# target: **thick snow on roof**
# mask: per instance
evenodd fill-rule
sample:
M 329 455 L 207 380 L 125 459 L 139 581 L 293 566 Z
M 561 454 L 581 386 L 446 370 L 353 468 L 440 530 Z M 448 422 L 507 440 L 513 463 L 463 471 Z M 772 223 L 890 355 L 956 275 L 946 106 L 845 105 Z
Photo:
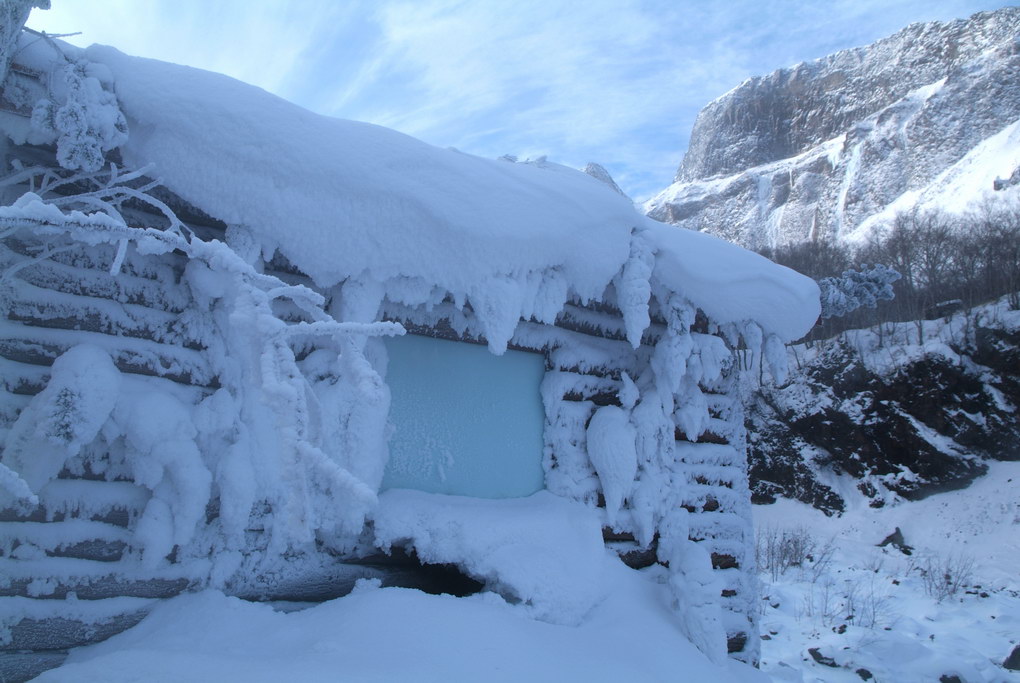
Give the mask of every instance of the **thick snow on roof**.
M 759 254 L 743 249 L 709 234 L 677 228 L 647 218 L 652 243 L 657 247 L 655 275 L 663 284 L 681 293 L 698 306 L 715 322 L 756 321 L 766 330 L 788 342 L 799 338 L 813 326 L 820 313 L 818 288 L 814 280 L 772 262 Z
M 172 190 L 221 220 L 250 227 L 266 248 L 276 248 L 324 287 L 353 276 L 383 283 L 397 279 L 438 287 L 458 297 L 472 297 L 507 279 L 531 290 L 521 298 L 540 299 L 542 288 L 563 294 L 562 282 L 582 299 L 597 299 L 629 257 L 632 229 L 647 226 L 660 250 L 655 274 L 721 323 L 756 319 L 767 331 L 789 340 L 803 335 L 818 316 L 817 290 L 811 280 L 713 238 L 652 223 L 636 211 L 632 203 L 589 175 L 552 164 L 489 160 L 433 146 L 383 127 L 316 115 L 257 88 L 218 74 L 123 54 L 112 48 L 94 45 L 85 52 L 89 59 L 108 65 L 113 74 L 117 95 L 131 128 L 124 155 L 131 164 L 155 163 L 154 173 Z

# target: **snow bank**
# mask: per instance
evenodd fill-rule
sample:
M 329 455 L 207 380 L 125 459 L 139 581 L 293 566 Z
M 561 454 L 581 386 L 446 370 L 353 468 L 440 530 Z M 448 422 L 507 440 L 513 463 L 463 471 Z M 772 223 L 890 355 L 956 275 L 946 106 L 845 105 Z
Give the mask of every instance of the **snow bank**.
M 586 174 L 542 161 L 526 163 L 484 159 L 435 147 L 379 126 L 318 116 L 261 90 L 218 74 L 125 55 L 110 47 L 92 46 L 85 54 L 112 70 L 118 97 L 132 131 L 123 156 L 134 165 L 153 163 L 168 188 L 225 222 L 249 227 L 267 255 L 277 249 L 325 288 L 349 278 L 397 286 L 419 305 L 434 298 L 435 290 L 472 303 L 498 353 L 519 317 L 538 313 L 542 321 L 560 308 L 570 291 L 583 300 L 599 299 L 631 255 L 632 230 L 648 230 L 659 253 L 655 275 L 722 323 L 759 319 L 767 331 L 788 340 L 801 336 L 817 318 L 817 291 L 808 279 L 714 238 L 661 225 L 640 216 L 628 200 Z
M 1020 680 L 1020 676 L 999 666 L 1015 646 L 1020 622 L 1020 596 L 1017 592 L 1016 568 L 1020 559 L 1020 504 L 1016 496 L 1020 462 L 989 462 L 989 472 L 965 489 L 937 494 L 924 499 L 872 508 L 864 496 L 848 497 L 849 507 L 841 517 L 830 517 L 804 504 L 787 500 L 756 508 L 755 516 L 760 535 L 792 530 L 815 542 L 817 563 L 790 569 L 771 579 L 763 573 L 762 633 L 769 634 L 762 647 L 762 670 L 782 681 L 860 681 L 855 671 L 863 667 L 879 681 L 935 681 L 956 676 L 961 680 L 996 683 Z M 939 599 L 926 590 L 925 573 L 936 569 L 962 571 L 964 584 L 958 593 Z M 908 556 L 891 546 L 876 546 L 897 528 L 913 552 Z M 832 658 L 838 669 L 816 663 L 806 652 L 817 647 L 823 656 Z
M 657 583 L 653 575 L 632 572 L 619 565 L 613 575 L 614 590 L 583 625 L 571 627 L 530 620 L 521 608 L 509 605 L 491 592 L 462 599 L 399 588 L 378 589 L 365 582 L 352 595 L 286 615 L 266 605 L 249 603 L 211 591 L 179 597 L 157 607 L 142 624 L 101 644 L 75 651 L 63 667 L 46 672 L 36 680 L 46 683 L 99 679 L 110 683 L 143 680 L 157 682 L 209 680 L 278 681 L 477 681 L 676 681 L 679 674 L 685 680 L 749 683 L 769 680 L 765 675 L 734 660 L 717 667 L 677 634 L 672 615 L 663 604 L 665 587 Z
M 405 543 L 414 548 L 421 561 L 436 564 L 454 563 L 474 577 L 487 582 L 488 588 L 525 601 L 536 618 L 555 623 L 577 624 L 608 592 L 604 574 L 611 559 L 603 543 L 598 512 L 579 503 L 542 491 L 528 497 L 494 500 L 432 494 L 411 490 L 393 489 L 380 495 L 380 503 L 374 514 L 376 542 L 385 549 Z

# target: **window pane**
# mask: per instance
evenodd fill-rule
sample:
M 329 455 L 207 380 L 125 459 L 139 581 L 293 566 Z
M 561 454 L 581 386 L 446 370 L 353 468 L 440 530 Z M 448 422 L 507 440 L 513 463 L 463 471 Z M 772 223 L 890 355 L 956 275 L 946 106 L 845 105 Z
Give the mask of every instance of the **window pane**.
M 392 393 L 391 420 L 396 429 L 390 440 L 390 457 L 381 488 L 410 488 L 431 492 L 487 498 L 525 497 L 545 487 L 542 465 L 544 413 L 539 388 L 544 372 L 543 355 L 509 350 L 502 357 L 491 354 L 485 346 L 410 335 L 385 340 L 390 359 L 386 378 Z

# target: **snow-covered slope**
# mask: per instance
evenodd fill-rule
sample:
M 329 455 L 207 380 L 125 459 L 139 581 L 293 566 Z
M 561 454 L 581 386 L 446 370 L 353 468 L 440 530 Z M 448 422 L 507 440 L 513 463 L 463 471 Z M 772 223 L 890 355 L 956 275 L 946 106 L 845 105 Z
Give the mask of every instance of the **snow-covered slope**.
M 1020 560 L 1020 508 L 1016 494 L 1020 462 L 991 463 L 989 473 L 966 490 L 942 493 L 920 501 L 873 509 L 867 506 L 851 507 L 842 517 L 827 517 L 794 500 L 757 508 L 756 517 L 763 568 L 762 632 L 763 636 L 762 669 L 777 681 L 855 683 L 865 680 L 910 683 L 952 681 L 1008 683 L 1020 681 L 1020 671 L 1006 669 L 1004 660 L 1017 648 L 1020 625 L 1020 593 L 1017 589 L 1016 568 Z M 797 566 L 777 566 L 776 541 L 797 540 L 803 561 Z M 897 529 L 907 552 L 891 544 L 878 545 Z
M 819 238 L 843 238 L 877 223 L 875 216 L 914 207 L 962 210 L 988 196 L 1002 199 L 1018 190 L 992 191 L 996 177 L 1007 178 L 1020 166 L 1015 133 L 1020 109 L 1020 8 L 1006 8 L 947 23 L 916 24 L 869 46 L 846 51 L 749 80 L 708 105 L 698 116 L 690 145 L 673 184 L 644 206 L 655 219 L 710 232 L 749 247 L 773 246 Z M 950 203 L 936 199 L 947 191 L 955 195 Z
M 1020 311 L 1010 310 L 1005 299 L 943 320 L 888 324 L 873 329 L 848 331 L 836 339 L 789 347 L 791 373 L 788 382 L 779 385 L 767 381 L 753 392 L 747 404 L 752 485 L 757 503 L 792 497 L 830 513 L 865 502 L 876 508 L 904 498 L 914 500 L 939 492 L 964 487 L 987 471 L 989 460 L 1020 460 L 1020 427 L 1015 420 L 1020 399 Z

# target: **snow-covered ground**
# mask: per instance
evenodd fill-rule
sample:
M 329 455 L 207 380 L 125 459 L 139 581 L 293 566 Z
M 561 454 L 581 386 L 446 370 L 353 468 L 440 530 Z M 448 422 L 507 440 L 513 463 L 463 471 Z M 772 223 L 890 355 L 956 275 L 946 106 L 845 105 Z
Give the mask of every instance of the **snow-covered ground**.
M 772 574 L 763 566 L 761 611 L 762 669 L 778 680 L 809 683 L 868 680 L 903 683 L 944 680 L 1020 682 L 1020 672 L 1009 672 L 1000 666 L 1020 639 L 1020 501 L 1020 462 L 989 463 L 989 473 L 965 489 L 874 510 L 862 498 L 841 517 L 829 517 L 801 503 L 782 501 L 774 505 L 755 507 L 760 549 L 765 550 L 767 539 L 806 538 L 815 547 L 807 551 L 815 560 Z M 898 527 L 912 552 L 909 556 L 892 546 L 876 546 Z M 818 662 L 808 651 L 815 648 L 836 667 Z M 960 579 L 956 594 L 941 595 L 951 590 Z
M 38 681 L 392 681 L 396 680 L 437 681 L 765 681 L 830 682 L 867 680 L 904 683 L 958 679 L 970 683 L 1020 681 L 1020 674 L 1004 670 L 1000 664 L 1020 639 L 1020 498 L 1020 462 L 991 463 L 989 473 L 966 489 L 874 510 L 862 499 L 841 517 L 828 517 L 802 504 L 787 501 L 755 508 L 761 543 L 785 535 L 815 544 L 805 552 L 814 559 L 774 574 L 762 567 L 762 673 L 732 661 L 725 670 L 712 664 L 679 634 L 660 569 L 630 571 L 607 555 L 605 568 L 613 589 L 577 626 L 538 622 L 527 605 L 513 605 L 488 591 L 463 599 L 362 582 L 352 595 L 302 610 L 289 606 L 250 603 L 212 591 L 183 596 L 161 605 L 140 625 L 101 644 L 73 652 L 65 666 L 43 674 Z M 898 527 L 913 554 L 877 544 Z M 938 596 L 946 569 L 961 585 L 955 594 Z M 820 663 L 808 652 L 816 648 Z
M 714 665 L 679 633 L 676 614 L 668 608 L 669 590 L 658 570 L 636 572 L 607 557 L 607 569 L 612 575 L 613 591 L 577 626 L 558 625 L 535 620 L 526 606 L 509 604 L 492 592 L 461 598 L 398 588 L 382 588 L 370 581 L 361 582 L 351 595 L 302 610 L 287 612 L 293 606 L 250 603 L 212 591 L 182 596 L 159 606 L 140 625 L 100 644 L 73 652 L 66 664 L 35 679 L 42 682 L 103 681 L 107 682 L 288 681 L 534 681 L 665 681 L 678 680 L 751 683 L 769 678 L 748 666 L 732 660 L 722 667 Z

